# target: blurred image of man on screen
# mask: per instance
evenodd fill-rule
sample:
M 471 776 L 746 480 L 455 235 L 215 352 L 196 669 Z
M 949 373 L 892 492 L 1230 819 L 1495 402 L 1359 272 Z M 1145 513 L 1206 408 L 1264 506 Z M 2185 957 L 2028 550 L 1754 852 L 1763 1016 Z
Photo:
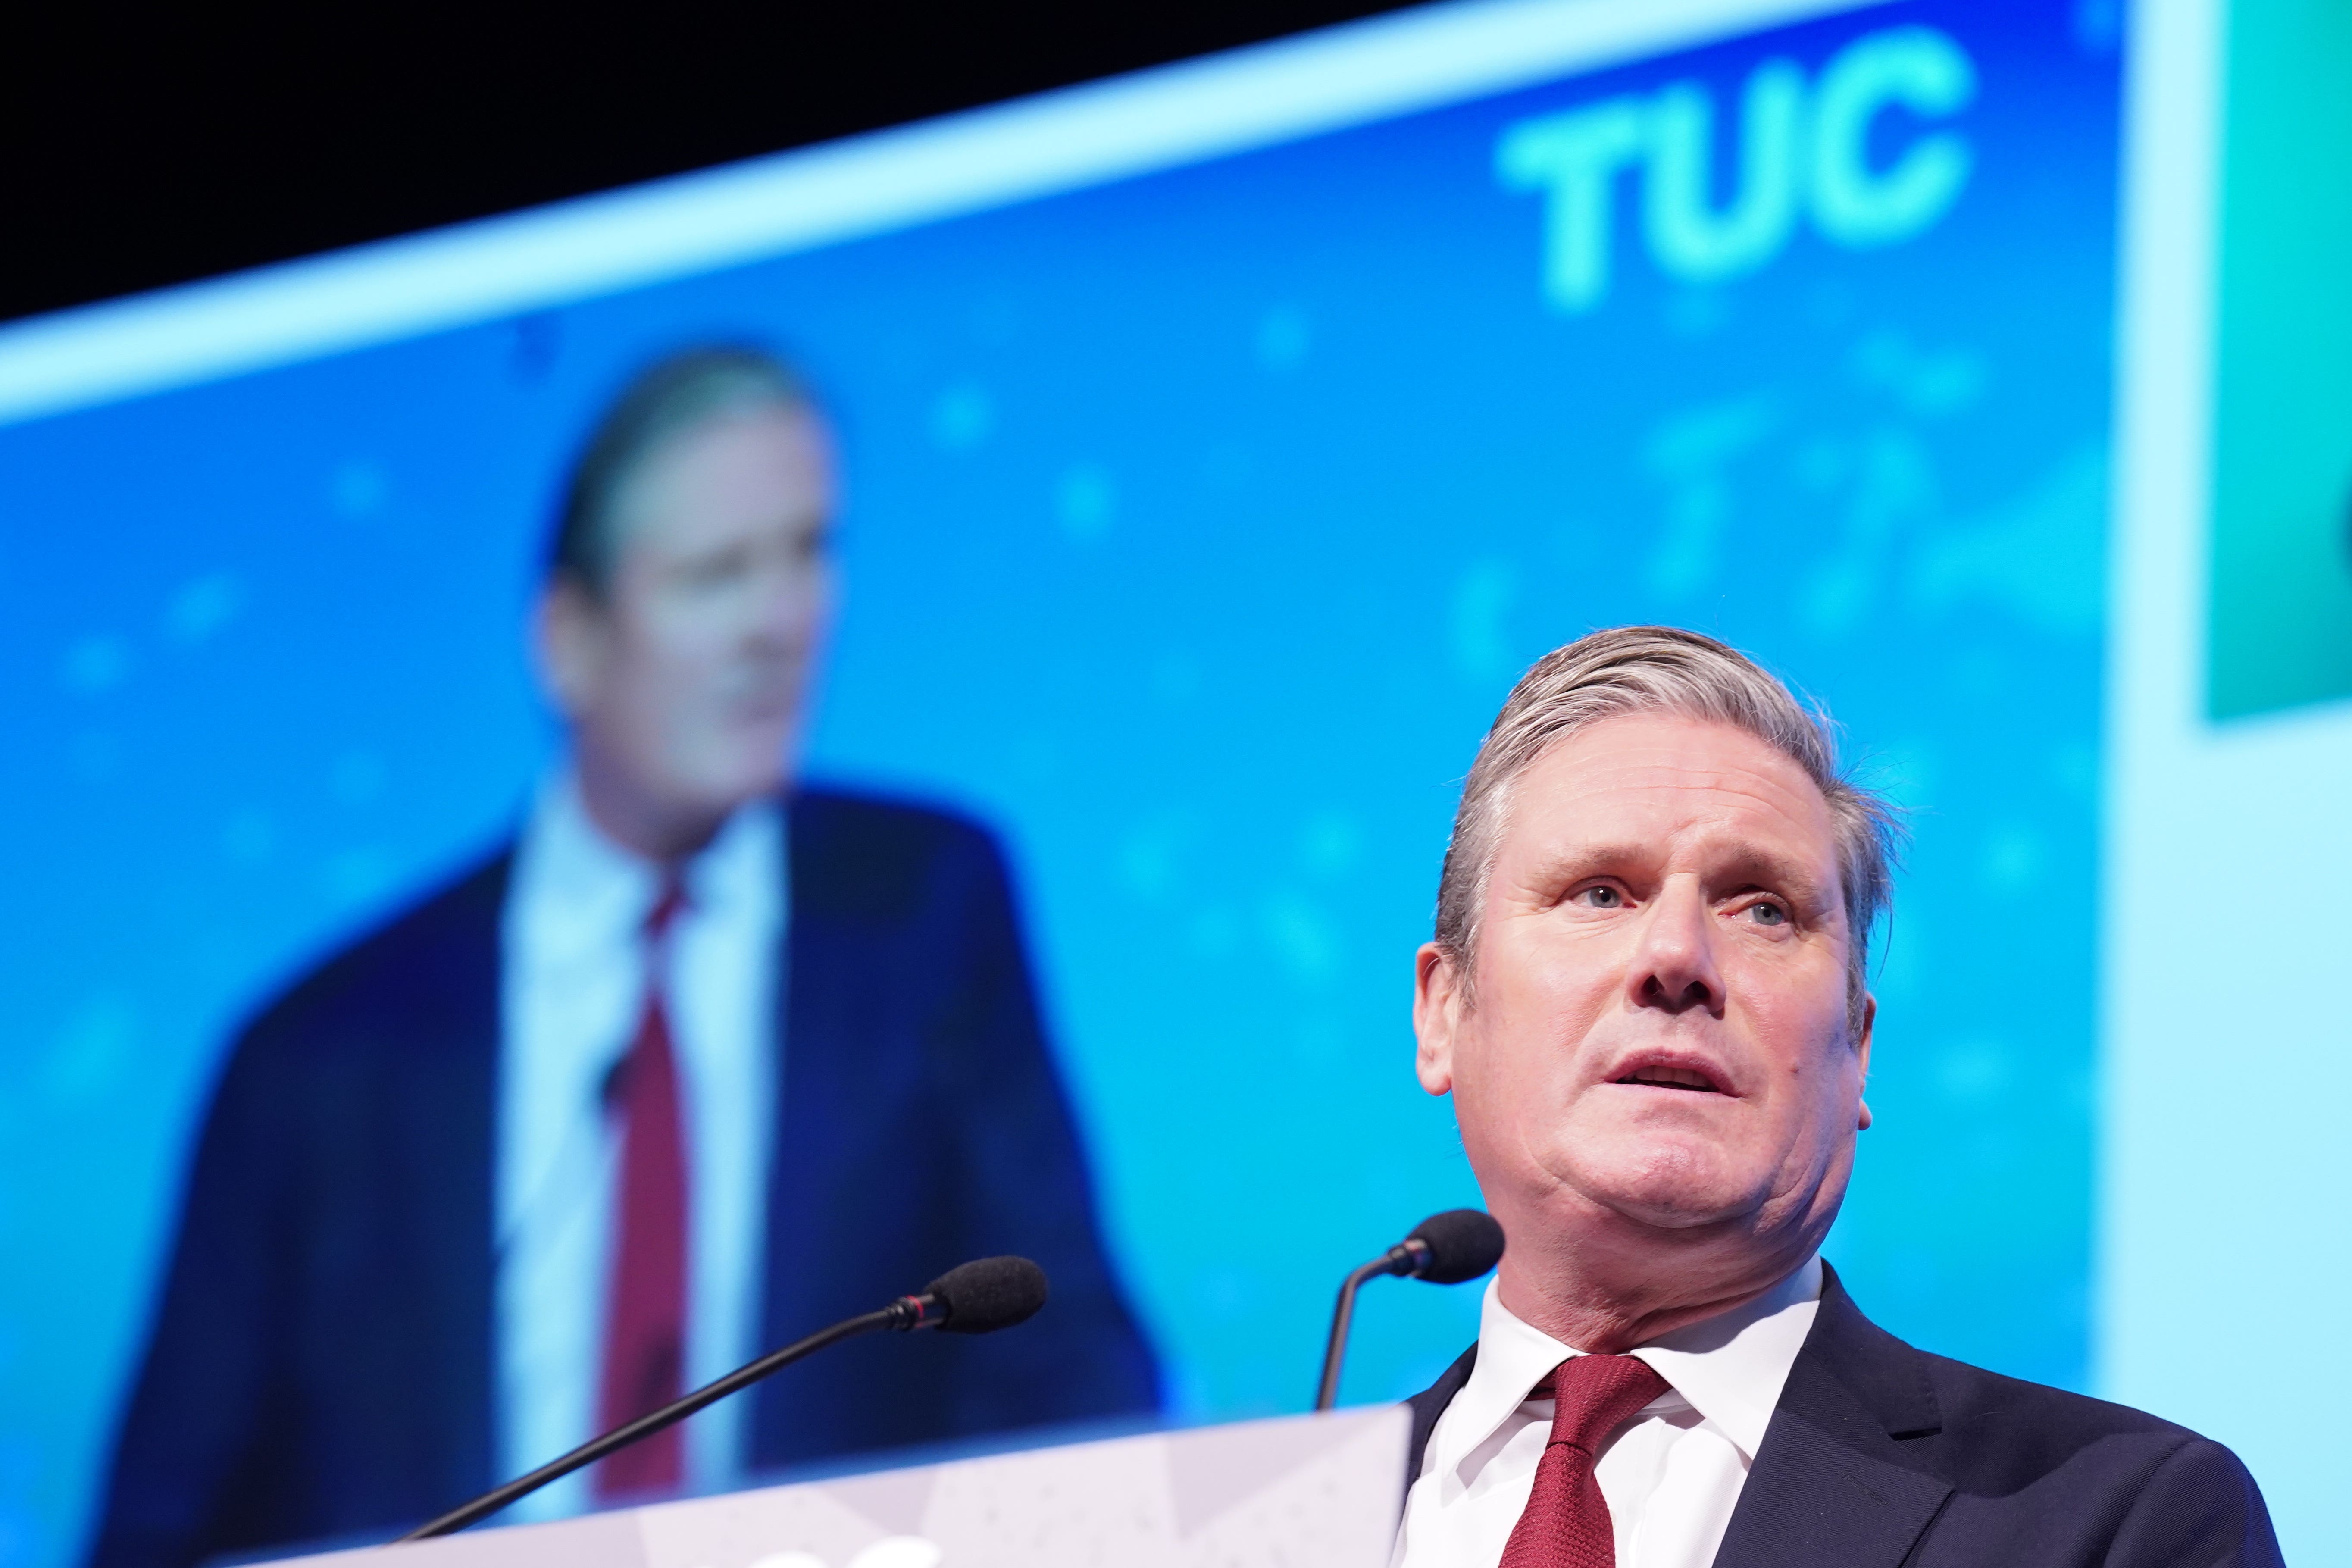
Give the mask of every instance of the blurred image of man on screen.
M 542 787 L 515 843 L 317 968 L 268 1006 L 236 1043 L 206 1121 L 151 1342 L 123 1421 L 91 1561 L 100 1568 L 159 1568 L 279 1544 L 387 1533 L 412 1525 L 824 1323 L 870 1310 L 971 1257 L 1017 1251 L 1045 1266 L 1054 1300 L 1036 1322 L 998 1338 L 869 1340 L 837 1348 L 551 1489 L 538 1513 L 699 1486 L 818 1457 L 1155 1409 L 1158 1375 L 1103 1257 L 1080 1146 L 1044 1038 L 1007 876 L 992 838 L 971 822 L 918 807 L 793 784 L 787 764 L 833 609 L 833 457 L 824 419 L 793 375 L 764 355 L 724 347 L 678 354 L 644 374 L 608 411 L 572 477 L 533 631 L 542 677 L 570 735 L 568 764 Z
M 2151 1416 L 1918 1352 L 1870 1322 L 1819 1254 L 1853 1170 L 1876 1008 L 1865 984 L 1868 934 L 1889 897 L 1890 809 L 1839 773 L 1828 726 L 1761 668 L 1714 639 L 1666 627 L 1598 632 L 1540 660 L 1508 698 L 1469 774 L 1442 876 L 1435 939 L 1419 952 L 1415 1014 L 1423 1087 L 1452 1097 L 1465 1147 L 1509 1247 L 1485 1301 L 1477 1343 L 1416 1399 L 1398 1568 L 2005 1568 L 2016 1564 L 2274 1568 L 2280 1554 L 2254 1481 L 2227 1449 Z

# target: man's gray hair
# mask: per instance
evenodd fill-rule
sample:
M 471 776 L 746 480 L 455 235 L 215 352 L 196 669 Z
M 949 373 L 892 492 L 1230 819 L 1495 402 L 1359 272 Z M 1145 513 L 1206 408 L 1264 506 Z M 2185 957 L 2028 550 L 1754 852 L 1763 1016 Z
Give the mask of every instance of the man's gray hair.
M 1662 714 L 1729 725 L 1759 738 L 1796 763 L 1821 791 L 1831 815 L 1849 937 L 1849 1020 L 1858 1034 L 1865 996 L 1870 931 L 1890 902 L 1892 868 L 1901 832 L 1897 810 L 1883 796 L 1849 780 L 1839 767 L 1832 721 L 1824 709 L 1801 703 L 1780 680 L 1730 647 L 1698 633 L 1667 626 L 1632 626 L 1598 630 L 1542 658 L 1516 685 L 1483 742 L 1465 784 L 1443 868 L 1436 909 L 1435 944 L 1454 965 L 1469 997 L 1479 924 L 1495 858 L 1507 822 L 1514 784 L 1526 769 L 1558 743 L 1604 720 L 1632 714 Z
M 548 577 L 570 580 L 601 601 L 608 591 L 619 552 L 613 506 L 625 482 L 653 452 L 674 437 L 707 422 L 768 406 L 814 409 L 812 399 L 799 377 L 780 360 L 756 348 L 721 344 L 696 347 L 670 354 L 644 369 L 622 392 L 603 416 L 570 476 L 548 558 Z

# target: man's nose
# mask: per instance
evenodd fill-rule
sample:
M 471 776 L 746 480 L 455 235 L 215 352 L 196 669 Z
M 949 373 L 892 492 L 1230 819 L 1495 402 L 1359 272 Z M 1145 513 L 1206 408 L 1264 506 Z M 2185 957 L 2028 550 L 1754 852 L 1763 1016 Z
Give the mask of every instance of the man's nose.
M 819 574 L 808 569 L 781 569 L 763 574 L 755 596 L 756 611 L 748 619 L 749 640 L 763 650 L 788 651 L 796 649 L 810 639 L 821 619 L 825 600 L 826 586 Z
M 1642 916 L 1633 962 L 1628 973 L 1629 1003 L 1635 1007 L 1656 1008 L 1675 1015 L 1699 1008 L 1719 1017 L 1725 1009 L 1725 990 L 1716 961 L 1714 917 L 1695 878 L 1670 878 Z

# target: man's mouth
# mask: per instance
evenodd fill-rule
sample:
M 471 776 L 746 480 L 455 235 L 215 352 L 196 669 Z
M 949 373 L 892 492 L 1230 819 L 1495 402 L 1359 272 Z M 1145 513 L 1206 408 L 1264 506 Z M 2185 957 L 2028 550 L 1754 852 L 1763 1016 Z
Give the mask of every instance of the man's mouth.
M 1653 1064 L 1637 1067 L 1612 1081 L 1618 1084 L 1659 1088 L 1694 1092 L 1721 1094 L 1727 1090 L 1706 1072 L 1692 1068 Z

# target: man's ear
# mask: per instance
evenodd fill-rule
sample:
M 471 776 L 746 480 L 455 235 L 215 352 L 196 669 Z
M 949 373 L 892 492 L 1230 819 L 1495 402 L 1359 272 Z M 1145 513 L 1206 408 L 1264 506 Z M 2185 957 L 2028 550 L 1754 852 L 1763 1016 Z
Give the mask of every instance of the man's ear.
M 550 580 L 541 595 L 531 624 L 533 660 L 549 698 L 566 717 L 576 721 L 592 703 L 604 665 L 609 631 L 604 611 L 581 583 L 561 574 Z
M 1870 1064 L 1876 1005 L 1874 995 L 1865 994 L 1862 1022 L 1855 1044 L 1861 1081 L 1866 1086 Z M 1865 1100 L 1859 1103 L 1858 1130 L 1869 1130 L 1874 1119 Z
M 1416 1072 L 1423 1088 L 1432 1095 L 1446 1095 L 1454 1088 L 1454 1050 L 1461 1019 L 1466 1009 L 1462 973 L 1457 964 L 1437 943 L 1424 943 L 1416 953 L 1413 1021 L 1417 1040 Z

